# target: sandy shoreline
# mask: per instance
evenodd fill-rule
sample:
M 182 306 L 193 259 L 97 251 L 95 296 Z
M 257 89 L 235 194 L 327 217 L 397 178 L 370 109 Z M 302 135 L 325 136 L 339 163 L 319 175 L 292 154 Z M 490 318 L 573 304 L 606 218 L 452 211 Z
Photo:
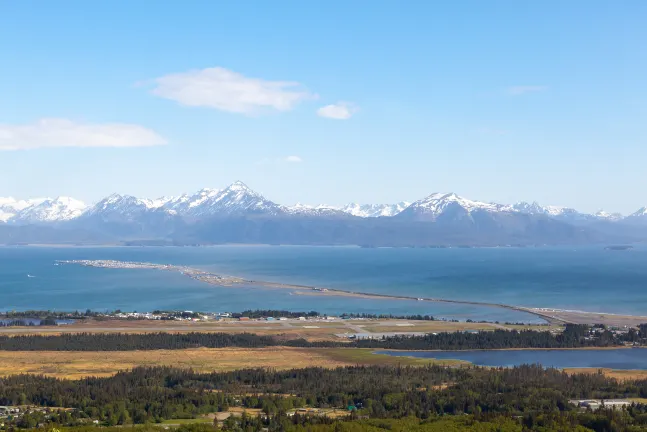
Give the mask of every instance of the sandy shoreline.
M 73 260 L 69 261 L 57 261 L 56 264 L 70 264 L 101 268 L 124 269 L 150 269 L 177 272 L 196 280 L 218 286 L 248 285 L 269 288 L 295 290 L 294 294 L 316 296 L 323 295 L 372 299 L 418 301 L 460 304 L 508 309 L 530 314 L 541 318 L 551 324 L 604 324 L 612 326 L 635 326 L 642 323 L 647 323 L 647 316 L 638 316 L 543 308 L 536 308 L 486 302 L 435 298 L 360 292 L 331 288 L 253 280 L 232 276 L 225 276 L 185 266 L 167 265 L 150 263 L 128 262 L 109 260 Z

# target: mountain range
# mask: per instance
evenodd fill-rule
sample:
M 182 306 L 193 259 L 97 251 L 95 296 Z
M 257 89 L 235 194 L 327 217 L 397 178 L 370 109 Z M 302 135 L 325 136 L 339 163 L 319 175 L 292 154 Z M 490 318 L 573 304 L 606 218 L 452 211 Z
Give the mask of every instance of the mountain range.
M 647 237 L 647 207 L 626 217 L 601 211 L 594 214 L 582 213 L 574 209 L 523 202 L 510 205 L 475 201 L 450 193 L 434 193 L 415 202 L 401 202 L 394 204 L 350 204 L 341 207 L 301 204 L 286 206 L 275 203 L 240 182 L 236 182 L 223 189 L 203 189 L 193 194 L 148 199 L 125 195 L 113 194 L 92 205 L 67 197 L 21 200 L 0 197 L 0 243 L 39 242 L 145 242 L 168 244 L 259 243 L 282 244 L 351 244 L 371 246 L 419 246 L 567 244 L 644 241 Z

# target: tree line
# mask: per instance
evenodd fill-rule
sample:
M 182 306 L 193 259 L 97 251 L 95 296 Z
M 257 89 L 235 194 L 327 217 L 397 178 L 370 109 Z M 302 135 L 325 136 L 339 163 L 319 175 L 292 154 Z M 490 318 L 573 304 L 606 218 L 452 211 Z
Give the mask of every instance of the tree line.
M 54 326 L 58 325 L 57 319 L 52 317 L 44 317 L 46 318 L 32 320 L 34 319 L 27 320 L 23 319 L 0 320 L 0 327 L 29 326 Z
M 584 412 L 568 401 L 574 399 L 647 398 L 647 380 L 619 382 L 599 374 L 569 374 L 556 370 L 533 366 L 494 369 L 470 368 L 375 366 L 356 366 L 332 369 L 310 368 L 281 371 L 253 369 L 216 373 L 199 373 L 189 370 L 164 367 L 138 368 L 106 378 L 89 378 L 73 381 L 30 375 L 22 375 L 0 378 L 0 405 L 32 405 L 75 408 L 64 417 L 52 416 L 54 422 L 76 425 L 95 418 L 107 425 L 121 425 L 187 418 L 228 410 L 232 406 L 261 409 L 263 416 L 234 419 L 221 425 L 224 430 L 237 431 L 339 431 L 407 430 L 542 431 L 594 430 L 599 432 L 641 430 L 647 429 L 647 408 L 637 404 L 626 409 Z M 347 422 L 310 416 L 287 416 L 287 411 L 303 406 L 322 408 L 351 408 Z M 22 424 L 29 426 L 40 420 L 27 418 Z
M 74 311 L 70 312 L 62 311 L 40 310 L 10 311 L 0 312 L 0 318 L 13 319 L 36 318 L 46 318 L 82 320 L 80 319 L 94 318 L 103 315 L 104 313 L 93 311 L 88 309 L 85 311 Z
M 122 351 L 164 349 L 213 348 L 238 347 L 243 348 L 260 348 L 278 346 L 309 348 L 337 347 L 374 348 L 406 350 L 462 350 L 485 349 L 614 347 L 628 343 L 643 344 L 647 335 L 647 326 L 641 326 L 640 330 L 631 330 L 625 334 L 617 334 L 605 329 L 592 330 L 588 325 L 565 325 L 564 331 L 556 334 L 547 331 L 525 330 L 497 330 L 474 333 L 462 332 L 447 332 L 417 336 L 395 336 L 376 339 L 359 339 L 348 342 L 334 341 L 308 341 L 304 339 L 285 340 L 281 338 L 247 333 L 236 334 L 222 333 L 197 333 L 173 334 L 164 332 L 139 334 L 105 333 L 82 333 L 55 335 L 40 335 L 0 336 L 0 350 L 11 351 Z

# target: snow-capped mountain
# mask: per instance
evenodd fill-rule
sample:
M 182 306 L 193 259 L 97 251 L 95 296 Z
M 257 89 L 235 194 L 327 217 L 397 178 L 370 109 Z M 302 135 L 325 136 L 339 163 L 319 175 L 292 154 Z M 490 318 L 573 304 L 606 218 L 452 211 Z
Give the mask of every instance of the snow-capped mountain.
M 513 209 L 522 213 L 536 215 L 558 215 L 560 212 L 560 208 L 553 206 L 542 206 L 537 202 L 535 201 L 531 203 L 525 202 L 519 202 L 512 205 Z
M 319 205 L 315 206 L 298 203 L 296 205 L 282 208 L 283 211 L 287 214 L 299 216 L 309 216 L 318 217 L 322 216 L 331 217 L 347 217 L 350 215 L 342 209 L 325 205 Z
M 581 213 L 572 208 L 553 206 L 543 206 L 535 201 L 531 203 L 525 202 L 520 202 L 513 205 L 513 209 L 522 213 L 534 215 L 545 215 L 554 218 L 576 220 L 584 220 L 592 217 L 592 215 Z
M 351 215 L 364 218 L 375 217 L 391 217 L 398 214 L 408 207 L 411 203 L 404 201 L 394 204 L 361 204 L 351 203 L 341 208 L 340 210 Z
M 603 210 L 600 210 L 594 214 L 595 217 L 601 220 L 615 221 L 619 221 L 623 219 L 624 217 L 622 214 L 618 213 L 609 213 Z
M 39 203 L 28 206 L 17 212 L 11 220 L 12 223 L 17 223 L 26 224 L 54 222 L 71 220 L 80 216 L 87 208 L 86 204 L 81 201 L 68 197 L 58 197 L 54 199 L 47 199 Z
M 114 238 L 164 238 L 181 226 L 181 222 L 174 212 L 163 208 L 165 199 L 142 199 L 127 195 L 114 194 L 105 198 L 89 208 L 78 217 L 66 222 L 65 227 L 69 229 L 80 229 Z
M 42 224 L 71 221 L 78 219 L 127 222 L 134 221 L 145 224 L 145 215 L 152 214 L 157 218 L 176 217 L 192 222 L 213 217 L 223 217 L 257 215 L 270 216 L 343 217 L 347 215 L 359 218 L 387 218 L 397 216 L 401 218 L 431 222 L 444 218 L 450 220 L 471 219 L 475 213 L 505 215 L 513 213 L 546 217 L 572 223 L 586 223 L 598 221 L 617 222 L 625 219 L 622 215 L 600 211 L 594 214 L 582 213 L 569 207 L 543 206 L 536 202 L 521 202 L 511 205 L 475 201 L 452 193 L 435 193 L 411 204 L 405 201 L 394 204 L 359 204 L 353 203 L 340 207 L 298 204 L 294 206 L 283 206 L 267 199 L 238 180 L 224 189 L 202 189 L 192 194 L 152 199 L 139 198 L 127 195 L 113 194 L 88 207 L 82 202 L 72 198 L 17 200 L 13 198 L 0 198 L 0 222 L 12 224 Z M 626 218 L 634 221 L 647 220 L 647 207 Z
M 647 224 L 647 207 L 643 207 L 638 210 L 625 218 L 624 220 L 633 225 L 634 224 L 640 224 L 642 225 Z
M 167 198 L 166 201 L 163 205 L 164 208 L 171 210 L 179 214 L 184 214 L 201 205 L 206 201 L 216 196 L 221 190 L 205 188 L 192 195 L 184 194 L 178 197 Z
M 46 198 L 40 198 L 28 200 L 17 200 L 11 197 L 0 197 L 0 223 L 8 222 L 15 217 L 17 213 L 31 206 L 41 204 Z
M 435 193 L 413 203 L 348 205 L 341 207 L 298 204 L 294 206 L 284 206 L 271 201 L 238 181 L 223 189 L 202 189 L 192 194 L 148 199 L 127 195 L 113 194 L 88 207 L 73 198 L 22 200 L 0 197 L 0 234 L 4 242 L 57 240 L 72 241 L 81 238 L 115 241 L 147 241 L 180 244 L 240 243 L 305 244 L 418 245 L 574 244 L 578 243 L 647 241 L 647 206 L 627 218 L 602 211 L 590 215 L 567 207 L 543 206 L 535 202 L 522 202 L 512 205 L 476 201 L 451 193 Z M 57 231 L 57 236 L 26 236 L 29 232 L 43 233 Z
M 522 213 L 534 215 L 545 215 L 553 218 L 575 222 L 597 220 L 618 221 L 624 217 L 618 213 L 608 213 L 602 210 L 599 211 L 594 214 L 583 213 L 573 208 L 554 206 L 543 206 L 535 201 L 531 203 L 525 202 L 520 202 L 513 205 L 513 209 Z
M 14 211 L 19 211 L 24 209 L 35 204 L 39 204 L 48 198 L 40 198 L 25 200 L 17 200 L 12 197 L 0 197 L 0 208 L 11 209 Z
M 488 203 L 470 200 L 459 196 L 453 193 L 434 193 L 418 201 L 414 202 L 396 216 L 399 217 L 418 220 L 435 221 L 441 218 L 461 219 L 470 217 L 472 213 L 477 212 L 500 213 L 511 213 L 515 211 L 512 206 L 493 203 Z
M 274 215 L 283 213 L 283 208 L 277 204 L 267 199 L 260 194 L 252 190 L 239 180 L 224 189 L 219 191 L 204 189 L 187 201 L 188 205 L 177 213 L 181 215 L 193 217 L 226 216 L 250 214 L 255 214 Z
M 133 196 L 116 194 L 112 194 L 89 208 L 80 216 L 85 219 L 93 217 L 97 217 L 106 220 L 110 220 L 114 219 L 125 220 L 133 219 L 148 211 L 159 209 L 163 205 L 153 200 L 137 198 Z
M 8 221 L 15 216 L 15 214 L 19 211 L 12 205 L 15 200 L 8 198 L 0 198 L 0 223 L 4 223 Z

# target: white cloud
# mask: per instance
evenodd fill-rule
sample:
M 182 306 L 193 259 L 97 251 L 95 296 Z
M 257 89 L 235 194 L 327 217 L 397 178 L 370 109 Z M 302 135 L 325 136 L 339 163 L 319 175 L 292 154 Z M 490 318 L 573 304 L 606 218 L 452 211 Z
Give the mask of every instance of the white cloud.
M 302 158 L 301 157 L 292 155 L 293 156 L 287 156 L 284 160 L 289 163 L 299 163 L 303 162 Z
M 20 125 L 14 125 L 0 124 L 0 150 L 21 150 L 50 147 L 139 147 L 161 145 L 166 144 L 165 140 L 153 131 L 139 125 L 115 123 L 95 124 L 86 124 L 76 123 L 70 120 L 57 118 L 46 118 L 32 124 Z
M 542 92 L 548 90 L 548 86 L 542 85 L 520 85 L 508 87 L 507 92 L 512 95 L 517 96 L 526 94 L 531 93 Z
M 337 102 L 339 103 L 327 105 L 318 109 L 317 114 L 321 117 L 340 120 L 345 120 L 351 118 L 353 114 L 357 113 L 357 108 L 351 104 L 347 102 Z
M 262 79 L 245 77 L 241 74 L 219 67 L 215 67 L 162 76 L 154 80 L 156 87 L 151 91 L 154 95 L 175 101 L 185 106 L 208 107 L 235 113 L 252 114 L 265 110 L 289 111 L 295 107 L 300 101 L 317 97 L 303 88 L 300 83 L 285 81 L 267 81 Z

